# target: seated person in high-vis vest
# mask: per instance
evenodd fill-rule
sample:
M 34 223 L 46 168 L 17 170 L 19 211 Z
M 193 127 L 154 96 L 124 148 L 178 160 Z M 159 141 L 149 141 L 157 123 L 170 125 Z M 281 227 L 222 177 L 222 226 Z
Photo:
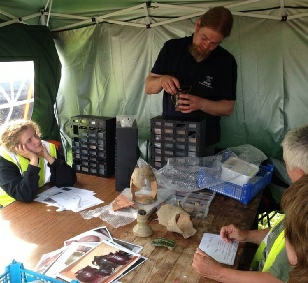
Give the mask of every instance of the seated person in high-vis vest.
M 292 269 L 287 256 L 285 245 L 285 233 L 284 226 L 285 220 L 283 215 L 273 228 L 257 230 L 241 230 L 232 224 L 221 228 L 220 234 L 223 240 L 228 242 L 235 240 L 242 242 L 251 242 L 259 245 L 258 249 L 251 265 L 251 271 L 243 271 L 231 269 L 221 265 L 198 248 L 194 256 L 192 265 L 196 272 L 202 276 L 208 278 L 225 283 L 231 282 L 244 283 L 250 282 L 271 283 L 276 283 L 287 282 L 289 277 L 289 273 Z M 308 124 L 289 131 L 282 142 L 283 156 L 286 166 L 287 172 L 292 182 L 298 181 L 303 175 L 308 174 Z
M 282 208 L 285 213 L 285 233 L 286 249 L 289 261 L 293 268 L 293 269 L 290 273 L 288 283 L 304 283 L 308 282 L 308 206 L 308 175 L 305 175 L 290 186 L 284 193 L 282 197 L 281 204 Z
M 23 202 L 32 202 L 37 195 L 39 188 L 48 183 L 54 186 L 60 187 L 65 186 L 73 186 L 76 181 L 76 172 L 65 162 L 64 158 L 56 149 L 55 145 L 40 139 L 40 130 L 38 126 L 35 122 L 28 120 L 16 120 L 8 123 L 2 126 L 0 136 L 0 188 L 1 186 L 0 202 L 3 206 L 15 200 Z

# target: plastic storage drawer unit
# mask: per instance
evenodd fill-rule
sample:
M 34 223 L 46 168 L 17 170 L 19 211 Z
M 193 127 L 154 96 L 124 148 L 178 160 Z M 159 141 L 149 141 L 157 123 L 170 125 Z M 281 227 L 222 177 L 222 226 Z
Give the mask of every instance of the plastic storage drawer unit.
M 168 158 L 175 157 L 200 157 L 205 156 L 206 142 L 205 143 L 206 135 L 206 121 L 205 119 L 198 121 L 190 121 L 175 119 L 165 119 L 161 116 L 158 116 L 151 119 L 151 140 L 150 144 L 151 150 L 151 166 L 157 169 L 159 169 L 167 164 Z
M 71 118 L 71 130 L 73 161 L 73 167 L 77 172 L 82 173 L 105 177 L 109 177 L 115 173 L 115 136 L 116 118 L 88 115 L 79 115 Z

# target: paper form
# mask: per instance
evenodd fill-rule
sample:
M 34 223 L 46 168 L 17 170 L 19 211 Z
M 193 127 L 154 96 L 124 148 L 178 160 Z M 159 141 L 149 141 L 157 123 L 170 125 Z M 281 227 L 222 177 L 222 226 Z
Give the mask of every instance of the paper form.
M 218 262 L 230 265 L 233 265 L 238 247 L 238 243 L 237 241 L 233 241 L 230 243 L 224 241 L 219 234 L 204 233 L 201 241 L 199 247 L 200 249 L 213 258 Z

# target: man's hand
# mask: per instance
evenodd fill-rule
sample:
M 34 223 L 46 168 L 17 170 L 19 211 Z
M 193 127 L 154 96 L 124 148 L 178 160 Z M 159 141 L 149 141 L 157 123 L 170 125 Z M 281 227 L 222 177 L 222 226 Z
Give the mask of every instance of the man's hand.
M 175 109 L 183 113 L 191 113 L 192 111 L 201 110 L 202 102 L 204 99 L 198 96 L 187 94 L 181 94 L 180 92 L 179 97 L 178 104 L 179 106 Z
M 239 242 L 244 242 L 247 240 L 248 232 L 247 230 L 241 230 L 232 224 L 227 226 L 222 227 L 220 231 L 220 235 L 224 241 L 228 242 L 232 242 L 234 240 L 241 241 Z
M 180 106 L 175 109 L 183 113 L 189 113 L 193 111 L 200 110 L 211 115 L 216 116 L 227 116 L 231 115 L 234 107 L 235 101 L 223 100 L 214 101 L 203 98 L 200 97 L 192 94 L 186 94 L 180 93 L 178 102 Z
M 177 93 L 179 88 L 180 88 L 180 84 L 177 78 L 174 77 L 169 75 L 162 75 L 151 73 L 150 73 L 146 79 L 145 82 L 145 92 L 148 94 L 158 93 L 163 89 L 168 93 L 172 95 L 176 94 Z
M 172 76 L 167 75 L 163 75 L 160 77 L 161 83 L 161 87 L 168 93 L 172 95 L 178 93 L 178 89 L 180 88 L 180 84 L 177 78 L 176 78 Z
M 221 272 L 223 268 L 220 263 L 216 262 L 216 261 L 201 250 L 198 247 L 195 254 L 194 254 L 192 266 L 198 274 L 199 274 L 204 277 L 218 281 L 221 275 Z

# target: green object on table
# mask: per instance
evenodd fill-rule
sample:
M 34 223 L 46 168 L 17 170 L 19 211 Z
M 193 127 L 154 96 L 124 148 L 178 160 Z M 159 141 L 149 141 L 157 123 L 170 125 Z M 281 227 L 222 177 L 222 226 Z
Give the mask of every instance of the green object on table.
M 159 237 L 154 240 L 152 240 L 151 244 L 154 246 L 160 246 L 167 247 L 169 249 L 173 249 L 176 245 L 176 241 L 171 239 L 160 237 Z

